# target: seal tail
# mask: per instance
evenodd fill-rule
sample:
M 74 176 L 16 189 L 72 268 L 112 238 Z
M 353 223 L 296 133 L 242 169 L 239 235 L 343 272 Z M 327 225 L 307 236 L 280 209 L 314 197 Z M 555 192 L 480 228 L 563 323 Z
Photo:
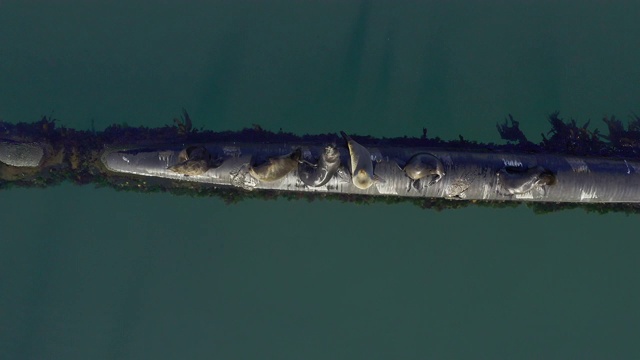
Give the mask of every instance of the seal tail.
M 352 140 L 351 139 L 344 131 L 340 131 L 340 133 L 344 140 L 348 143 Z

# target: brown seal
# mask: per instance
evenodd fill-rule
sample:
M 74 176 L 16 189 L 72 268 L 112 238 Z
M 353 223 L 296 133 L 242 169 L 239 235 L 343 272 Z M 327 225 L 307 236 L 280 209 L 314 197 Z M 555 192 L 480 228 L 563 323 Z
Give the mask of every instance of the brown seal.
M 253 164 L 250 165 L 249 171 L 252 176 L 258 180 L 266 182 L 272 182 L 283 178 L 284 177 L 297 167 L 300 162 L 302 157 L 302 153 L 300 148 L 297 148 L 294 152 L 283 156 L 270 158 L 263 164 L 256 166 Z
M 168 170 L 187 176 L 195 176 L 204 174 L 208 169 L 219 167 L 223 161 L 212 156 L 204 146 L 198 145 L 194 146 L 189 146 L 182 150 L 178 155 L 178 163 L 168 168 Z

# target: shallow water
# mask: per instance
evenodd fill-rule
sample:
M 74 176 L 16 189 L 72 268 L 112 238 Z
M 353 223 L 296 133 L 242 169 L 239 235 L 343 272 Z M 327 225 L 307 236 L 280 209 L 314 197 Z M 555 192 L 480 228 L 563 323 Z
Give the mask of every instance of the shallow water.
M 0 193 L 0 359 L 337 358 L 636 358 L 640 352 L 637 342 L 640 312 L 638 223 L 634 216 L 586 214 L 582 209 L 537 216 L 524 206 L 513 209 L 470 208 L 438 212 L 405 205 L 360 205 L 323 201 L 247 201 L 227 207 L 218 199 L 127 193 L 68 185 L 39 190 L 14 189 Z M 0 116 L 7 121 L 32 121 L 51 113 L 66 127 L 101 129 L 113 123 L 152 126 L 168 125 L 184 105 L 198 128 L 233 130 L 257 124 L 266 129 L 308 133 L 344 132 L 377 136 L 420 135 L 426 126 L 430 136 L 500 142 L 494 126 L 511 112 L 533 142 L 549 129 L 545 116 L 555 110 L 605 130 L 600 118 L 613 113 L 623 118 L 637 109 L 640 92 L 638 5 L 539 2 L 526 4 L 461 2 L 455 4 L 371 2 L 219 2 L 182 4 L 141 1 L 129 5 L 74 3 L 62 4 L 0 1 Z

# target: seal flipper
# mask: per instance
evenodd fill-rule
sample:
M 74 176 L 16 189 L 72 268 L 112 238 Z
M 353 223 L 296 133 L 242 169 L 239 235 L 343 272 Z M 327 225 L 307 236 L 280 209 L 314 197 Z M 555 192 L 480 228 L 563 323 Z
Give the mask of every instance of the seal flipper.
M 350 174 L 349 170 L 344 167 L 346 166 L 340 166 L 337 171 L 336 174 L 339 180 L 343 182 L 350 183 L 352 180 L 351 174 Z
M 301 164 L 303 164 L 311 167 L 315 169 L 319 166 L 318 165 L 317 163 L 315 164 L 307 160 L 303 159 L 302 159 L 298 162 Z
M 419 191 L 423 190 L 421 188 L 421 183 L 420 179 L 416 179 L 418 180 L 411 180 L 411 183 L 409 189 L 410 191 L 411 187 L 412 187 L 419 192 Z
M 432 178 L 427 185 L 427 186 L 431 186 L 437 183 L 441 180 L 443 176 L 442 176 L 438 174 L 434 174 L 433 176 L 432 174 Z
M 376 183 L 385 184 L 387 181 L 375 174 L 374 173 L 373 178 L 374 182 Z

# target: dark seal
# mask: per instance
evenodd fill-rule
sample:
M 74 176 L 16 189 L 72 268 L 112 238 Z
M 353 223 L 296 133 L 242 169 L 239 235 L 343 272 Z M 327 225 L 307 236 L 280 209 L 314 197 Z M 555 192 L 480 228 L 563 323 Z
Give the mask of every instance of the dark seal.
M 312 187 L 319 187 L 327 184 L 336 173 L 340 166 L 340 152 L 334 145 L 328 145 L 316 165 L 310 164 L 306 162 L 302 162 L 298 165 L 298 169 L 300 180 L 306 185 Z
M 540 166 L 536 166 L 527 169 L 515 167 L 506 167 L 501 169 L 496 173 L 498 189 L 498 192 L 503 195 L 518 195 L 527 193 L 537 189 L 542 189 L 546 186 L 552 185 L 556 183 L 556 177 L 552 172 Z
M 209 169 L 218 167 L 222 164 L 222 160 L 212 156 L 204 146 L 199 145 L 195 146 L 188 146 L 179 153 L 178 158 L 178 163 L 168 168 L 168 170 L 187 176 L 195 176 L 204 174 Z

